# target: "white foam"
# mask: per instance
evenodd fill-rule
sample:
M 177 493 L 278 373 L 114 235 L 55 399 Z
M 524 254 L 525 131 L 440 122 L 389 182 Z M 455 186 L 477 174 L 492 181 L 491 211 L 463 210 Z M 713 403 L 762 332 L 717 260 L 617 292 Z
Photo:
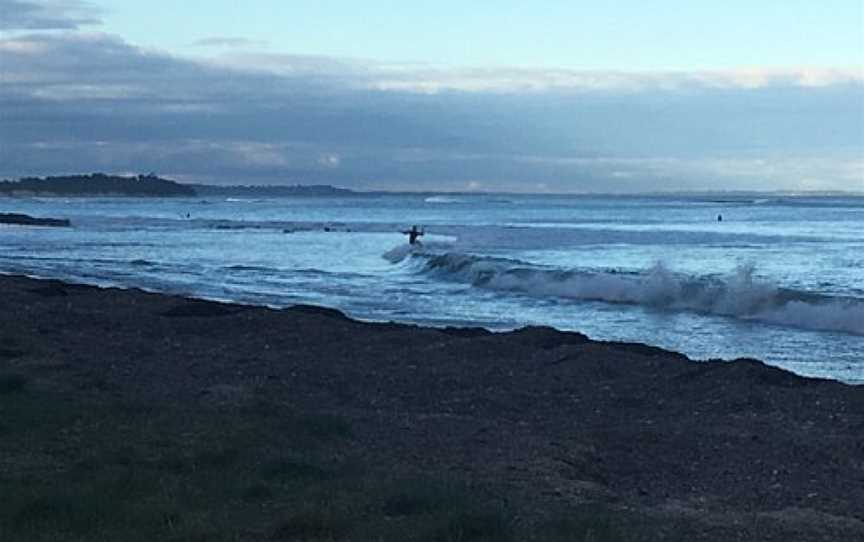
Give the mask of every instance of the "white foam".
M 758 315 L 758 319 L 773 323 L 806 329 L 833 331 L 840 331 L 864 336 L 864 304 L 833 302 L 818 304 L 807 303 L 802 301 L 790 301 L 779 307 L 765 311 Z
M 432 196 L 428 197 L 423 200 L 427 203 L 445 204 L 458 203 L 464 203 L 466 200 L 455 197 L 449 196 Z
M 396 246 L 382 255 L 383 258 L 393 263 L 398 263 L 402 261 L 410 255 L 414 249 L 414 245 L 406 244 Z
M 412 255 L 419 255 L 439 253 L 448 250 L 453 247 L 451 242 L 432 241 L 416 243 L 414 245 L 406 243 L 398 245 L 383 254 L 383 258 L 394 264 L 402 262 Z
M 583 272 L 540 268 L 523 262 L 458 253 L 433 254 L 420 252 L 404 252 L 396 262 L 412 255 L 426 259 L 423 271 L 445 279 L 466 282 L 482 288 L 523 293 L 527 295 L 631 304 L 670 310 L 685 310 L 813 330 L 836 331 L 864 335 L 864 300 L 823 296 L 788 290 L 755 278 L 754 267 L 747 265 L 741 266 L 729 276 L 706 278 L 676 274 L 660 262 L 642 273 L 623 273 L 611 271 Z

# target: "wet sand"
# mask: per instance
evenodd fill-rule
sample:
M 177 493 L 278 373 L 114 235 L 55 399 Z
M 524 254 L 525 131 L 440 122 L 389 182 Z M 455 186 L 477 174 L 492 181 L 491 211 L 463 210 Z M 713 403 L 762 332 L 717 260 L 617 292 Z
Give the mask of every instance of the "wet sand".
M 582 335 L 538 327 L 498 334 L 479 329 L 442 329 L 355 321 L 332 309 L 302 306 L 281 310 L 200 301 L 133 290 L 105 289 L 4 275 L 0 279 L 0 368 L 32 377 L 41 388 L 74 389 L 83 396 L 108 396 L 150 403 L 242 409 L 263 397 L 299 411 L 326 413 L 346 419 L 353 429 L 344 450 L 375 469 L 409 476 L 458 477 L 493 502 L 504 502 L 519 532 L 529 532 L 553 515 L 590 504 L 640 522 L 638 540 L 864 540 L 864 388 L 799 376 L 754 360 L 694 362 L 682 355 L 645 345 L 593 341 Z M 0 478 L 15 477 L 13 463 L 0 461 Z

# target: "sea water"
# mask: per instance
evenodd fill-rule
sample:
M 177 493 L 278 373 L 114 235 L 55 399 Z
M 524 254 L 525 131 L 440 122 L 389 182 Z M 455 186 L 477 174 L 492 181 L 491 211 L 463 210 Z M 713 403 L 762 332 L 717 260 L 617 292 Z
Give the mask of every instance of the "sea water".
M 279 307 L 300 303 L 334 306 L 355 318 L 434 325 L 481 326 L 498 331 L 539 324 L 583 332 L 595 339 L 637 341 L 680 351 L 695 359 L 753 357 L 801 374 L 864 384 L 864 197 L 620 197 L 511 195 L 388 195 L 259 198 L 221 197 L 170 199 L 88 198 L 0 198 L 0 211 L 71 219 L 73 228 L 0 226 L 0 271 Z M 421 245 L 409 246 L 403 232 L 415 224 L 425 229 Z

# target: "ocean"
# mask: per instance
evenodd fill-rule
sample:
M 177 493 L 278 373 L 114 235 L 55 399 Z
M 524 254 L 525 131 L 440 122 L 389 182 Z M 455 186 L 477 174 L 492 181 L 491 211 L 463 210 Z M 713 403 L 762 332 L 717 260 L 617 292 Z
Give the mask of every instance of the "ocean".
M 499 331 L 536 324 L 579 331 L 595 339 L 641 342 L 679 351 L 695 359 L 753 357 L 804 375 L 864 384 L 864 198 L 783 196 L 735 197 L 656 196 L 424 195 L 383 194 L 342 197 L 251 198 L 223 197 L 152 199 L 108 198 L 0 198 L 0 211 L 71 219 L 73 228 L 0 226 L 0 271 L 277 307 L 301 303 L 336 307 L 354 318 L 442 326 L 480 326 Z M 403 232 L 415 224 L 425 230 L 420 245 L 409 246 Z

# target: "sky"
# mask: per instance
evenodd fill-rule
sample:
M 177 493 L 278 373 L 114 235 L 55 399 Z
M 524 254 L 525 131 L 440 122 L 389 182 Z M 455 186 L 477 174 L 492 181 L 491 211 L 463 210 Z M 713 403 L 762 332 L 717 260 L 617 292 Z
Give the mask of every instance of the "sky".
M 121 173 L 153 172 L 182 181 L 221 184 L 331 184 L 358 189 L 445 191 L 612 192 L 739 190 L 864 190 L 864 1 L 779 0 L 707 2 L 669 0 L 601 2 L 548 1 L 400 2 L 379 0 L 298 2 L 269 0 L 192 2 L 95 0 L 0 0 L 0 178 L 98 171 Z

